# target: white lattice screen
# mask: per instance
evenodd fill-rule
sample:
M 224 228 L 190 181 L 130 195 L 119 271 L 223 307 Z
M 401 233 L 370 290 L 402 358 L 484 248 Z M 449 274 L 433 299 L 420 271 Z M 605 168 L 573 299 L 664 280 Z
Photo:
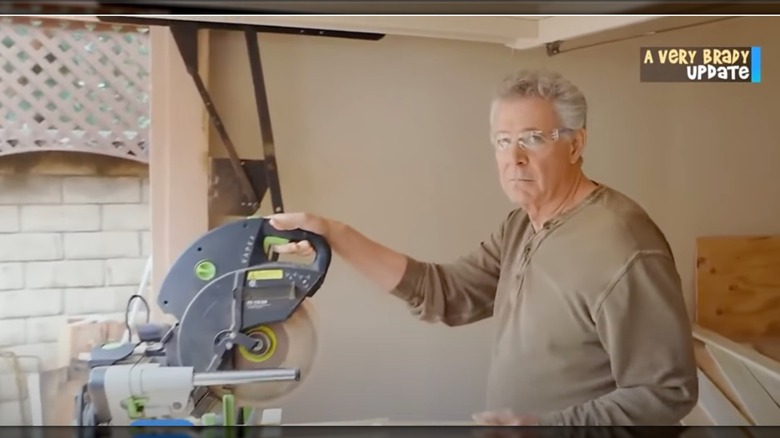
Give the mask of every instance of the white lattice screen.
M 149 39 L 147 28 L 100 25 L 96 23 L 64 20 L 54 22 L 31 19 L 7 18 L 0 19 L 0 155 L 46 150 L 65 150 L 90 152 L 147 162 L 150 118 Z

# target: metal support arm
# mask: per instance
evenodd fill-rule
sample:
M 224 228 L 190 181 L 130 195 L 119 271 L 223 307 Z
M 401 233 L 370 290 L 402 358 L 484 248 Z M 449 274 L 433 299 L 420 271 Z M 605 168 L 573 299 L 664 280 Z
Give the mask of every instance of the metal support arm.
M 193 80 L 211 121 L 219 136 L 228 156 L 243 195 L 244 200 L 242 204 L 256 210 L 262 197 L 262 190 L 252 184 L 239 158 L 234 145 L 223 123 L 215 105 L 203 81 L 198 68 L 198 24 L 183 22 L 184 23 L 171 25 L 170 29 L 176 44 L 185 64 L 187 71 Z M 267 112 L 267 102 L 262 102 L 266 107 L 262 109 Z
M 123 16 L 99 16 L 99 20 L 104 22 L 139 25 L 157 25 L 169 27 L 188 73 L 192 78 L 212 123 L 228 155 L 228 159 L 215 158 L 211 160 L 212 188 L 218 195 L 211 198 L 219 204 L 220 214 L 249 216 L 257 211 L 267 191 L 270 192 L 273 213 L 282 213 L 284 209 L 275 152 L 275 146 L 265 81 L 258 40 L 259 32 L 342 38 L 374 41 L 384 38 L 383 34 L 269 26 Z M 244 160 L 240 158 L 198 69 L 198 31 L 203 29 L 214 29 L 240 31 L 244 33 L 252 78 L 252 82 L 262 140 L 263 160 Z

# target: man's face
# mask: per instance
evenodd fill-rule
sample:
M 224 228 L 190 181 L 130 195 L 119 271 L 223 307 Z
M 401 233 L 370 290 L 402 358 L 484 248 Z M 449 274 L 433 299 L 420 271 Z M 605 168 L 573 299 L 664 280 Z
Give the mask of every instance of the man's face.
M 563 130 L 552 103 L 540 98 L 523 98 L 499 101 L 496 105 L 491 131 L 491 139 L 504 147 L 496 148 L 496 157 L 501 185 L 511 202 L 524 206 L 543 204 L 557 188 L 577 171 L 576 165 L 580 157 L 584 135 L 583 131 L 574 132 Z M 521 140 L 525 142 L 528 147 L 520 147 Z M 556 128 L 560 130 L 557 141 L 555 133 Z

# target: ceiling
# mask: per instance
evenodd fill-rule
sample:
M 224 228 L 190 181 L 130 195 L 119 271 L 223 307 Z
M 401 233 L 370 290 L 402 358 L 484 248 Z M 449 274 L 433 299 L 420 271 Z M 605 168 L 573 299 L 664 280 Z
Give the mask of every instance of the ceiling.
M 552 16 L 529 15 L 528 15 L 524 16 L 511 16 L 507 17 L 510 18 L 523 21 L 527 21 L 529 20 L 534 21 L 538 21 L 543 20 L 548 18 L 552 18 Z
M 517 50 L 535 49 L 554 42 L 563 42 L 561 52 L 574 48 L 595 45 L 698 25 L 724 19 L 720 17 L 694 16 L 615 15 L 408 15 L 301 15 L 237 15 L 233 16 L 183 15 L 134 15 L 133 18 L 162 18 L 170 20 L 200 21 L 263 25 L 378 33 L 394 35 L 446 39 L 498 44 Z
M 374 32 L 392 35 L 438 38 L 499 44 L 518 50 L 536 48 L 557 40 L 568 40 L 654 20 L 659 16 L 627 15 L 582 16 L 538 16 L 534 15 L 520 16 L 487 16 L 445 15 L 441 16 L 425 15 L 398 16 L 394 15 L 367 15 L 363 16 L 345 15 L 320 15 L 202 16 L 168 15 L 163 18 L 178 20 L 190 20 L 250 24 L 283 26 L 364 32 Z

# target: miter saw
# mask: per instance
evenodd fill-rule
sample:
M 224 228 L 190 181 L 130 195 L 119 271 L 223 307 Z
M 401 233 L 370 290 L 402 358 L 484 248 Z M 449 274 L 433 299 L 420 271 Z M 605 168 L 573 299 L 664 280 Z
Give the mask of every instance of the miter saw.
M 152 424 L 211 425 L 253 424 L 246 410 L 236 408 L 236 402 L 250 407 L 276 400 L 294 390 L 310 367 L 315 353 L 316 343 L 313 316 L 307 300 L 321 287 L 330 264 L 331 251 L 324 237 L 300 230 L 278 231 L 265 218 L 248 218 L 220 226 L 196 240 L 175 262 L 162 283 L 157 302 L 162 311 L 176 320 L 173 324 L 146 324 L 137 328 L 137 340 L 98 347 L 90 353 L 88 382 L 77 399 L 76 425 L 148 425 Z M 308 240 L 317 254 L 310 264 L 278 261 L 271 250 L 274 244 Z M 222 405 L 221 416 L 211 410 L 220 401 Z
M 322 236 L 302 231 L 277 231 L 263 218 L 249 218 L 218 227 L 197 240 L 179 258 L 163 280 L 156 304 L 176 322 L 171 324 L 147 324 L 137 328 L 137 341 L 101 346 L 90 353 L 88 382 L 77 397 L 76 425 L 166 425 L 254 424 L 243 409 L 235 409 L 237 404 L 267 407 L 298 387 L 312 365 L 317 342 L 312 310 L 307 300 L 321 287 L 330 264 L 331 250 Z M 209 166 L 211 177 L 209 211 L 228 216 L 244 216 L 257 212 L 266 192 L 270 195 L 273 213 L 284 212 L 274 145 L 274 140 L 257 32 L 267 32 L 376 41 L 384 36 L 380 34 L 230 23 L 112 15 L 96 17 L 103 23 L 167 26 L 228 158 L 210 157 Z M 263 160 L 240 158 L 200 73 L 200 30 L 235 30 L 244 34 L 261 137 Z M 280 262 L 268 252 L 273 244 L 308 239 L 317 254 L 312 264 Z M 221 402 L 223 412 L 218 416 L 213 408 Z

